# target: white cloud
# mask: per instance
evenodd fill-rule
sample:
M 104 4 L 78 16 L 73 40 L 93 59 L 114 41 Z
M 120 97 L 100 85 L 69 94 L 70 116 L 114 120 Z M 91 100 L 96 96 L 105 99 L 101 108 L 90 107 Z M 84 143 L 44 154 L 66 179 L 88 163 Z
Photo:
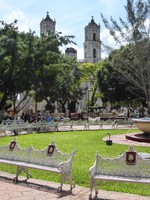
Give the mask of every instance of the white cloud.
M 29 28 L 28 25 L 21 25 L 21 23 L 18 27 L 19 31 L 21 32 L 25 32 L 25 33 L 29 32 Z
M 100 36 L 102 42 L 104 45 L 103 47 L 103 44 L 102 47 L 101 56 L 103 59 L 107 57 L 110 52 L 110 50 L 104 47 L 105 45 L 106 46 L 113 48 L 115 43 L 114 39 L 113 38 L 110 34 L 108 29 L 105 28 L 101 33 Z
M 67 45 L 66 49 L 67 47 L 71 47 L 75 49 L 76 51 L 77 49 L 77 59 L 82 60 L 84 59 L 84 48 L 82 47 L 83 48 L 79 48 L 78 46 L 71 44 L 73 45 Z
M 148 19 L 146 19 L 144 24 L 147 30 L 147 32 L 150 28 L 150 19 L 146 18 Z
M 110 48 L 106 49 L 102 47 L 102 57 L 106 57 L 106 55 L 107 55 L 114 49 L 119 49 L 120 45 L 120 43 L 114 40 L 113 36 L 110 35 L 109 30 L 105 28 L 101 33 L 101 40 L 105 46 L 109 47 Z M 126 45 L 127 42 L 124 37 L 123 39 L 120 34 L 120 32 L 116 32 L 116 36 L 121 43 L 122 45 Z M 127 33 L 128 35 L 129 33 L 128 34 L 124 28 L 123 30 L 124 33 L 127 37 Z
M 104 59 L 108 57 L 108 54 L 104 52 L 101 53 L 101 58 Z
M 77 57 L 80 61 L 80 59 L 83 60 L 84 58 L 84 48 L 77 48 Z
M 112 47 L 116 45 L 116 43 L 113 37 L 113 36 L 110 35 L 109 30 L 105 28 L 101 33 L 101 40 L 104 44 Z
M 15 10 L 5 17 L 4 22 L 5 20 L 7 24 L 8 22 L 8 24 L 14 22 L 14 20 L 17 20 L 17 26 L 19 31 L 23 32 L 27 32 L 31 29 L 32 31 L 36 31 L 32 28 L 35 27 L 37 27 L 37 23 L 39 26 L 39 20 L 38 22 L 34 19 L 28 17 L 20 10 Z
M 75 49 L 76 51 L 77 49 L 77 59 L 79 60 L 83 60 L 84 58 L 84 48 L 80 48 L 75 45 L 71 44 L 66 46 L 60 47 L 60 51 L 63 53 L 65 53 L 65 49 L 71 47 Z
M 12 20 L 18 19 L 23 20 L 25 20 L 25 16 L 22 11 L 18 10 L 14 11 L 8 15 L 8 20 L 12 22 Z
M 17 26 L 20 32 L 21 31 L 28 32 L 29 30 L 29 26 L 27 17 L 26 17 L 22 11 L 18 10 L 11 12 L 8 16 L 7 15 L 5 19 L 6 23 L 10 24 L 8 23 L 13 23 L 15 19 L 16 20 L 19 22 L 17 22 Z

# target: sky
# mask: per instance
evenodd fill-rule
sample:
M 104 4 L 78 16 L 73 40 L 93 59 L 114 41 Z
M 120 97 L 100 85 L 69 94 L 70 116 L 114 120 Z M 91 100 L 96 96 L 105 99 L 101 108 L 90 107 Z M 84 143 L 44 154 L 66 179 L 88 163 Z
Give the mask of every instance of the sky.
M 85 40 L 84 35 L 84 29 L 88 24 L 91 20 L 92 15 L 95 22 L 101 26 L 100 34 L 100 38 L 103 43 L 111 46 L 115 45 L 115 44 L 107 29 L 105 27 L 102 21 L 101 17 L 101 13 L 110 21 L 111 15 L 117 22 L 119 19 L 119 17 L 126 18 L 126 12 L 124 7 L 126 4 L 127 0 L 0 0 L 0 21 L 3 21 L 7 23 L 12 23 L 16 18 L 18 21 L 18 25 L 19 31 L 23 31 L 28 32 L 29 30 L 34 31 L 36 35 L 40 36 L 40 23 L 42 19 L 46 17 L 48 11 L 51 19 L 56 21 L 56 32 L 62 32 L 63 35 L 71 35 L 75 36 L 74 41 L 78 45 L 70 45 L 77 50 L 77 55 L 78 59 L 83 59 L 84 57 L 83 45 Z M 102 58 L 106 57 L 106 53 L 102 51 Z

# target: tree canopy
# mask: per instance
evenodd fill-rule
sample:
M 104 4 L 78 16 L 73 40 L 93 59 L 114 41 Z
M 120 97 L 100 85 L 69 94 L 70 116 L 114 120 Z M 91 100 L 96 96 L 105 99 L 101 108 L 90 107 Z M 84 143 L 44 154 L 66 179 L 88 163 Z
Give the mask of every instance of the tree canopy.
M 101 62 L 97 63 L 83 63 L 83 64 L 79 66 L 79 68 L 81 71 L 81 77 L 80 81 L 82 84 L 82 88 L 84 85 L 84 83 L 87 83 L 84 88 L 85 90 L 85 92 L 89 90 L 90 90 L 91 96 L 90 94 L 91 98 L 89 100 L 88 105 L 90 106 L 94 106 L 96 102 L 101 96 L 101 94 L 98 88 L 97 75 L 97 73 L 100 67 L 101 63 Z
M 34 32 L 29 31 L 29 33 L 19 32 L 17 28 L 17 22 L 15 19 L 15 22 L 10 24 L 3 23 L 3 28 L 0 29 L 0 97 L 0 110 L 5 109 L 8 99 L 12 100 L 15 113 L 19 112 L 21 108 L 21 102 L 18 102 L 18 94 L 23 93 L 24 98 L 22 99 L 25 103 L 26 98 L 30 98 L 31 91 L 34 91 L 37 100 L 49 100 L 51 104 L 55 101 L 61 102 L 66 102 L 65 97 L 74 100 L 80 96 L 81 92 L 79 92 L 78 84 L 79 74 L 77 68 L 77 64 L 74 60 L 70 61 L 69 59 L 64 58 L 64 57 L 59 49 L 60 46 L 68 44 L 73 42 L 73 36 L 63 36 L 59 33 L 53 34 L 49 32 L 48 36 L 42 35 L 41 37 L 35 36 Z M 62 90 L 63 86 L 65 88 Z M 68 87 L 65 85 L 68 84 Z
M 1 96 L 0 105 L 0 109 L 2 110 L 6 105 L 6 101 L 9 99 L 16 101 L 18 94 L 25 91 L 26 91 L 27 94 L 31 88 L 32 80 L 32 75 L 34 70 L 33 61 L 34 63 L 33 52 L 34 54 L 33 49 L 35 40 L 34 33 L 30 32 L 28 34 L 20 33 L 18 31 L 16 27 L 16 20 L 14 23 L 8 24 L 4 24 L 4 28 L 0 30 L 0 84 L 0 90 L 2 94 Z
M 150 0 L 127 0 L 127 3 L 125 7 L 127 13 L 127 17 L 126 21 L 119 17 L 119 23 L 111 17 L 110 22 L 101 14 L 105 26 L 109 29 L 110 33 L 114 38 L 116 42 L 120 43 L 120 49 L 115 51 L 110 55 L 109 59 L 111 63 L 111 67 L 118 73 L 118 79 L 128 83 L 128 87 L 130 91 L 135 94 L 147 103 L 147 105 L 150 109 L 150 50 Z

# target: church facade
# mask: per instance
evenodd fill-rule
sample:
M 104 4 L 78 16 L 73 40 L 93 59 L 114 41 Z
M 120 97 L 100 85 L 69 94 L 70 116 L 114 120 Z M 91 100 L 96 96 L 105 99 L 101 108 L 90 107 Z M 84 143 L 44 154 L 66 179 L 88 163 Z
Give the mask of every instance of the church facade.
M 93 63 L 99 62 L 101 59 L 101 49 L 100 32 L 100 25 L 97 25 L 94 20 L 92 16 L 91 22 L 85 27 L 85 34 L 84 51 L 84 62 L 88 62 Z
M 88 25 L 86 26 L 85 27 L 84 32 L 85 30 L 84 53 L 84 61 L 83 59 L 82 63 L 88 62 L 93 63 L 99 62 L 101 59 L 101 50 L 100 31 L 100 25 L 96 24 L 92 16 L 92 18 Z M 56 21 L 51 19 L 48 12 L 47 13 L 45 18 L 41 20 L 40 25 L 40 34 L 43 35 L 41 34 L 47 35 L 49 31 L 53 33 L 55 33 L 56 29 L 55 28 L 56 25 Z M 25 112 L 29 109 L 33 109 L 33 111 L 39 110 L 43 110 L 45 106 L 45 103 L 43 102 L 39 102 L 39 103 L 31 101 L 25 108 Z M 79 103 L 79 105 L 75 104 L 75 109 L 76 111 L 81 108 L 82 110 L 86 110 L 87 108 L 86 101 L 87 103 L 88 98 L 88 94 L 86 94 L 83 99 Z M 65 54 L 69 56 L 73 57 L 77 59 L 77 50 L 71 47 L 65 50 Z M 90 88 L 90 82 L 85 82 L 87 83 L 84 83 L 83 87 Z M 56 102 L 56 106 L 57 108 L 57 104 Z

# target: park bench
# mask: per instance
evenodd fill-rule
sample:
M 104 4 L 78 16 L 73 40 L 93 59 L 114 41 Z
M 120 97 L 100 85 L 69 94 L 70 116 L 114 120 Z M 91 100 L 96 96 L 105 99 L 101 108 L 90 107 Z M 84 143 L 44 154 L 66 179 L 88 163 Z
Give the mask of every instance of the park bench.
M 64 118 L 63 120 L 59 122 L 58 126 L 58 130 L 60 126 L 61 127 L 68 128 L 73 131 L 73 130 L 77 130 L 76 129 L 75 127 L 79 127 L 79 126 L 84 130 L 88 130 L 87 123 L 88 122 L 80 119 L 78 120 L 72 120 L 69 118 Z
M 69 118 L 64 118 L 59 122 L 58 127 L 59 130 L 59 127 L 70 128 L 68 129 L 73 130 L 73 121 Z
M 115 120 L 114 121 L 112 125 L 114 129 L 121 129 L 124 125 L 129 128 L 132 129 L 134 128 L 134 122 L 130 119 L 119 119 L 119 118 Z
M 49 123 L 38 121 L 40 122 L 32 123 L 31 122 L 31 126 L 29 128 L 30 131 L 35 131 L 33 130 L 38 131 L 46 131 L 46 132 L 50 131 L 51 127 L 52 129 L 53 127 L 54 131 L 58 131 L 58 121 L 52 121 Z
M 13 182 L 17 183 L 19 175 L 24 171 L 27 176 L 28 180 L 31 176 L 28 169 L 32 168 L 33 169 L 42 170 L 55 173 L 60 174 L 61 178 L 61 184 L 59 188 L 58 186 L 58 192 L 59 194 L 62 190 L 63 184 L 67 179 L 69 182 L 71 187 L 71 191 L 75 186 L 75 185 L 72 179 L 72 165 L 73 159 L 75 152 L 75 150 L 69 154 L 60 152 L 57 147 L 54 141 L 54 139 L 51 144 L 49 144 L 45 149 L 41 150 L 36 150 L 31 146 L 28 148 L 23 148 L 19 147 L 17 141 L 16 136 L 13 141 L 11 141 L 8 145 L 4 146 L 0 146 L 0 163 L 5 164 L 12 165 L 16 166 L 17 170 L 16 171 L 16 175 L 13 181 Z
M 0 125 L 0 132 L 4 133 L 5 136 L 6 134 L 6 130 L 11 131 L 13 130 L 14 132 L 13 126 L 14 128 L 14 124 L 19 124 L 21 123 L 17 120 L 16 120 L 6 119 L 8 120 L 3 120 Z
M 50 123 L 42 122 L 41 121 L 34 123 L 33 121 L 32 123 L 19 121 L 20 120 L 8 120 L 6 121 L 2 121 L 1 125 L 0 126 L 0 131 L 5 133 L 4 134 L 6 135 L 6 131 L 13 131 L 15 135 L 18 135 L 18 132 L 25 131 L 29 132 L 40 131 L 50 131 L 51 127 L 52 129 L 53 127 L 54 131 L 58 131 L 58 120 L 57 122 L 51 121 Z
M 73 122 L 73 129 L 75 129 L 75 127 L 80 127 L 78 126 L 82 127 L 83 130 L 88 130 L 88 125 L 87 120 L 80 120 L 82 119 L 74 121 Z
M 96 198 L 98 194 L 97 183 L 96 185 L 97 180 L 113 181 L 124 182 L 137 183 L 141 183 L 150 184 L 150 154 L 148 158 L 147 154 L 139 153 L 133 150 L 133 146 L 130 146 L 129 151 L 127 151 L 118 157 L 114 158 L 102 158 L 97 152 L 96 157 L 96 159 L 94 165 L 89 169 L 90 181 L 90 190 L 89 199 L 92 199 L 92 189 L 94 186 L 95 190 L 95 196 Z
M 86 127 L 86 130 L 90 130 L 90 127 L 93 126 L 98 126 L 98 129 L 103 129 L 103 121 L 99 118 L 101 117 L 98 117 L 88 120 Z

